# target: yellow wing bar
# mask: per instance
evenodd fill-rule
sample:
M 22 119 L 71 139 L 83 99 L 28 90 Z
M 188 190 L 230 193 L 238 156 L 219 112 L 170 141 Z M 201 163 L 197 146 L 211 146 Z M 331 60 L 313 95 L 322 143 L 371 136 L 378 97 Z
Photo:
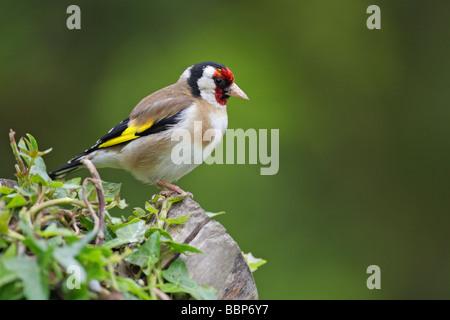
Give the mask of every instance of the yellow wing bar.
M 134 123 L 134 122 L 130 124 L 128 128 L 127 128 L 118 136 L 104 142 L 97 147 L 99 148 L 104 148 L 112 146 L 126 142 L 135 139 L 139 137 L 139 134 L 148 129 L 152 126 L 154 122 L 150 121 L 148 123 L 138 127 Z

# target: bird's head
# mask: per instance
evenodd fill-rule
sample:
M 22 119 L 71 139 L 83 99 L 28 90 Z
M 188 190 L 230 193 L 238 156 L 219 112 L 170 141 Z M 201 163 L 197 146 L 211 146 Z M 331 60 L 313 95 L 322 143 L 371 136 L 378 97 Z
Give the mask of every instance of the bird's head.
M 194 96 L 201 98 L 214 105 L 225 106 L 229 97 L 233 96 L 245 99 L 249 99 L 245 93 L 238 87 L 234 81 L 234 75 L 226 66 L 213 62 L 204 62 L 193 65 L 186 70 L 182 76 L 187 82 Z

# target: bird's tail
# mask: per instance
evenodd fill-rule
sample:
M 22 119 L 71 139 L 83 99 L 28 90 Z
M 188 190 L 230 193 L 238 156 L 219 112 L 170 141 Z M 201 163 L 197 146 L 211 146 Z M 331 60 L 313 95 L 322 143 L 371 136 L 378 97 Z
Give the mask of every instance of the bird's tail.
M 61 178 L 72 172 L 76 171 L 77 170 L 81 168 L 79 167 L 83 164 L 80 162 L 82 158 L 75 158 L 67 163 L 67 164 L 61 167 L 56 170 L 49 173 L 50 178 L 53 179 L 57 178 Z

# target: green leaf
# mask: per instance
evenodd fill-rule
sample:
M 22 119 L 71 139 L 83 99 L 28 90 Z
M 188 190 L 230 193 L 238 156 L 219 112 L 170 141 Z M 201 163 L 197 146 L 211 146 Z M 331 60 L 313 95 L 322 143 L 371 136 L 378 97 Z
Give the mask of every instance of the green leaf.
M 6 235 L 8 231 L 9 222 L 12 215 L 10 214 L 10 210 L 3 210 L 5 211 L 0 211 L 0 234 Z
M 168 202 L 173 204 L 174 203 L 181 201 L 187 197 L 187 194 L 182 194 L 184 195 L 172 195 L 168 198 Z
M 143 221 L 144 220 L 140 220 L 138 217 L 132 216 L 130 216 L 128 217 L 129 221 L 122 223 L 114 225 L 111 226 L 111 230 L 114 232 L 118 231 L 117 230 L 125 227 L 135 223 L 139 221 Z
M 158 214 L 159 210 L 154 207 L 150 202 L 146 201 L 145 204 L 145 210 L 146 210 L 151 213 L 156 214 Z
M 29 224 L 22 216 L 19 222 L 19 226 L 22 230 L 23 234 L 27 237 L 23 240 L 23 242 L 27 247 L 30 250 L 35 254 L 37 255 L 48 250 L 47 242 L 43 239 L 40 239 L 36 238 L 31 224 Z
M 36 157 L 33 164 L 30 169 L 31 179 L 32 182 L 40 184 L 44 186 L 48 186 L 48 184 L 52 181 L 48 175 L 47 172 L 46 166 L 42 158 L 43 157 Z
M 130 243 L 139 243 L 143 241 L 146 230 L 146 224 L 144 220 L 136 219 L 131 222 L 126 224 L 118 229 L 116 229 L 116 234 L 117 238 L 111 240 L 103 243 L 103 247 L 110 248 L 118 247 L 119 246 Z
M 31 160 L 31 157 L 26 153 L 23 151 L 27 151 L 27 145 L 24 140 L 25 139 L 21 138 L 18 143 L 17 146 L 18 146 L 19 154 L 25 161 L 27 165 L 29 165 Z
M 117 194 L 114 200 L 116 206 L 120 208 L 120 209 L 124 209 L 124 208 L 128 207 L 128 205 L 125 200 L 126 199 L 121 199 L 119 198 L 119 194 Z
M 76 189 L 81 188 L 81 178 L 77 177 L 79 178 L 75 178 L 65 181 L 62 187 L 62 188 L 67 189 Z
M 31 198 L 37 195 L 37 188 L 30 184 L 29 184 L 24 187 L 21 187 L 17 188 L 17 192 L 24 196 L 30 197 Z M 11 193 L 10 195 L 12 195 Z
M 23 286 L 23 291 L 26 298 L 32 300 L 41 300 L 48 299 L 49 295 L 48 281 L 39 267 L 37 260 L 21 256 L 22 257 L 16 257 L 4 260 L 3 262 L 5 267 L 10 271 L 18 275 L 18 277 L 22 280 Z
M 188 213 L 187 215 L 181 216 L 178 217 L 165 219 L 166 218 L 161 218 L 161 220 L 169 224 L 183 224 L 187 222 L 190 217 L 190 216 Z
M 74 178 L 63 183 L 63 184 L 60 188 L 56 188 L 56 192 L 57 198 L 68 197 L 72 197 L 72 198 L 76 196 L 76 191 L 82 188 L 80 184 L 81 182 L 81 178 Z
M 264 265 L 267 261 L 261 258 L 255 258 L 250 251 L 249 253 L 245 254 L 243 254 L 246 261 L 251 271 L 252 272 L 256 271 L 260 266 Z
M 86 274 L 87 272 L 88 279 L 96 279 L 102 281 L 110 279 L 111 275 L 107 270 L 108 259 L 112 254 L 112 250 L 107 248 L 96 246 L 85 246 L 81 252 L 77 257 L 77 259 L 85 268 Z
M 118 193 L 120 193 L 121 185 L 121 183 L 105 182 L 103 182 L 103 189 L 104 193 L 105 201 L 113 201 Z
M 27 202 L 24 197 L 18 194 L 19 195 L 14 196 L 11 201 L 7 204 L 6 208 L 11 208 L 22 207 L 26 205 L 27 203 Z
M 8 245 L 6 241 L 2 238 L 0 238 L 0 249 L 3 249 L 8 247 Z
M 123 292 L 128 292 L 136 296 L 141 299 L 146 300 L 151 300 L 151 297 L 147 294 L 145 292 L 142 287 L 141 287 L 133 280 L 129 278 L 116 277 L 116 280 L 120 290 Z
M 225 214 L 225 211 L 221 211 L 216 213 L 210 212 L 204 212 L 207 214 L 209 218 L 211 218 L 221 215 Z
M 146 237 L 150 237 L 154 232 L 156 232 L 160 233 L 160 237 L 161 241 L 166 242 L 164 241 L 172 240 L 172 238 L 170 234 L 166 231 L 162 229 L 152 228 L 151 228 L 147 230 L 145 234 Z
M 116 236 L 114 232 L 112 231 L 110 226 L 105 224 L 104 231 L 105 242 L 113 239 L 117 237 Z M 85 217 L 81 217 L 80 219 L 80 223 L 88 230 L 90 231 L 94 228 L 95 224 L 93 221 Z
M 139 218 L 140 218 L 146 215 L 147 214 L 144 209 L 143 209 L 139 207 L 135 207 L 133 211 L 133 214 Z
M 0 287 L 2 290 L 0 291 L 3 291 L 5 283 L 6 284 L 12 282 L 19 278 L 17 274 L 7 269 L 6 268 L 3 263 L 3 259 L 0 259 Z M 3 255 L 2 258 L 4 258 Z
M 130 242 L 128 243 L 140 242 L 143 240 L 145 233 L 146 229 L 146 225 L 145 221 L 137 219 L 135 220 L 129 224 L 116 230 L 116 236 L 122 239 L 126 239 Z
M 16 190 L 14 189 L 12 189 L 5 186 L 1 186 L 0 189 L 0 194 L 6 195 L 11 193 L 12 192 Z
M 6 284 L 1 287 L 0 294 L 0 300 L 20 300 L 24 299 L 23 290 L 22 285 L 20 280 L 18 280 Z
M 1 258 L 6 259 L 6 258 L 15 257 L 17 254 L 17 247 L 14 241 L 13 243 L 11 243 L 9 247 L 4 251 L 3 252 Z
M 146 242 L 136 250 L 132 254 L 125 258 L 125 260 L 133 264 L 137 265 L 141 267 L 144 274 L 149 275 L 153 267 L 158 261 L 160 257 L 161 245 L 160 240 L 160 236 L 159 232 L 154 232 Z
M 60 188 L 64 185 L 62 181 L 54 181 L 50 183 L 49 184 L 48 186 L 52 188 Z
M 27 143 L 28 147 L 30 151 L 38 151 L 38 147 L 36 139 L 30 134 L 28 133 L 26 134 L 29 140 L 29 144 L 27 140 L 25 140 Z
M 187 244 L 174 242 L 173 240 L 168 240 L 163 242 L 176 251 L 180 253 L 192 252 L 199 253 L 203 253 L 203 252 L 196 248 Z
M 59 235 L 60 236 L 69 237 L 73 237 L 77 238 L 74 233 L 74 232 L 67 228 L 58 228 L 56 223 L 51 223 L 45 230 L 41 231 L 37 231 L 37 234 L 41 236 L 46 238 L 55 236 Z
M 185 262 L 179 258 L 170 265 L 168 269 L 162 272 L 163 277 L 171 284 L 166 284 L 160 287 L 164 292 L 182 292 L 190 294 L 194 298 L 198 300 L 212 300 L 216 299 L 215 292 L 213 288 L 206 286 L 202 286 L 197 283 L 189 278 L 188 271 Z
M 86 276 L 86 272 L 82 265 L 78 261 L 75 257 L 79 255 L 85 246 L 92 240 L 93 240 L 97 233 L 93 231 L 88 232 L 81 240 L 73 242 L 72 244 L 61 247 L 55 248 L 53 252 L 53 256 L 58 262 L 62 267 L 66 269 L 71 266 L 75 266 L 80 268 L 80 282 L 85 283 L 87 278 Z

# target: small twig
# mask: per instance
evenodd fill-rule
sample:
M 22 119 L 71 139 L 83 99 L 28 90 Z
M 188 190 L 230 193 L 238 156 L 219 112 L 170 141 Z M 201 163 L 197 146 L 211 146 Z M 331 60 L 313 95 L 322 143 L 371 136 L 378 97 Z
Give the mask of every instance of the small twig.
M 61 209 L 59 212 L 59 213 L 64 220 L 64 216 L 66 216 L 71 219 L 72 224 L 75 231 L 75 235 L 78 236 L 80 232 L 80 231 L 76 223 L 76 217 L 78 212 L 81 208 L 77 207 L 73 212 L 69 210 Z M 67 224 L 68 228 L 70 229 L 70 224 Z
M 171 300 L 169 296 L 158 288 L 154 287 L 152 287 L 151 290 L 152 291 L 162 300 Z
M 86 206 L 85 202 L 81 201 L 77 199 L 73 199 L 68 197 L 64 197 L 62 198 L 54 199 L 43 202 L 42 203 L 33 205 L 28 211 L 30 216 L 32 217 L 37 213 L 43 209 L 47 207 L 66 204 L 71 204 L 79 206 L 84 208 Z
M 93 178 L 86 178 L 83 184 L 83 197 L 86 197 L 85 203 L 87 200 L 85 189 L 85 184 L 88 179 L 93 183 L 96 189 L 98 197 L 98 210 L 99 214 L 97 218 L 99 221 L 98 229 L 99 228 L 96 240 L 96 244 L 100 246 L 104 238 L 104 229 L 105 213 L 106 215 L 105 208 L 105 199 L 103 190 L 102 181 L 98 172 L 93 163 L 88 159 L 84 159 L 80 161 L 89 169 L 89 170 Z
M 83 182 L 82 188 L 83 196 L 84 203 L 85 203 L 91 215 L 94 220 L 94 228 L 95 232 L 98 232 L 100 227 L 100 220 L 92 206 L 90 202 L 88 201 L 87 196 L 87 183 L 93 179 L 91 178 L 86 178 Z M 97 242 L 99 240 L 96 240 L 96 244 Z
M 25 240 L 25 237 L 21 234 L 10 229 L 9 228 L 6 235 L 11 238 L 16 240 L 23 241 Z
M 19 151 L 14 137 L 15 133 L 12 129 L 10 129 L 9 138 L 10 136 L 10 141 L 13 153 L 15 157 L 17 162 L 18 162 L 19 170 L 15 169 L 19 172 L 25 172 L 26 168 L 26 167 L 20 155 L 19 156 Z
M 71 214 L 72 214 L 71 218 L 73 227 L 75 231 L 75 235 L 78 236 L 80 234 L 80 230 L 77 225 L 76 218 L 77 215 L 80 208 L 78 208 L 74 210 Z
M 39 204 L 43 202 L 44 198 L 44 193 L 42 187 L 42 185 L 40 184 L 38 184 L 38 191 L 36 203 Z

